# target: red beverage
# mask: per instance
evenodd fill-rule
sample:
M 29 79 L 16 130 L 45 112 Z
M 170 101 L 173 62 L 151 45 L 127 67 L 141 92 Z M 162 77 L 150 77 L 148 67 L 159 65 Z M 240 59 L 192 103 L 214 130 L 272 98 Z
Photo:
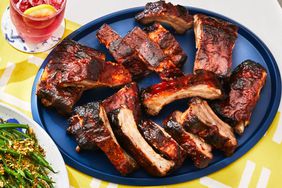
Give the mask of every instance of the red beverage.
M 10 12 L 12 21 L 16 28 L 20 36 L 26 41 L 32 43 L 37 43 L 42 42 L 48 39 L 52 34 L 60 25 L 64 17 L 65 8 L 66 0 L 10 0 Z M 42 4 L 47 4 L 47 6 L 51 5 L 53 9 L 52 8 L 53 14 L 46 14 L 46 10 L 39 9 L 34 11 L 26 11 L 26 10 L 40 6 L 42 7 Z M 29 12 L 29 14 L 26 13 Z M 47 11 L 48 13 L 48 8 Z

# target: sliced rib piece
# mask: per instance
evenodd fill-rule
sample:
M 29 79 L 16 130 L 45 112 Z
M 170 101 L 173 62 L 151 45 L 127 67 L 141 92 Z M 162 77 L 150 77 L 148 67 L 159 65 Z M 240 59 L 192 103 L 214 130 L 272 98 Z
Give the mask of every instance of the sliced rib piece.
M 255 62 L 250 60 L 246 60 L 235 69 L 232 74 L 230 78 L 230 91 L 228 97 L 223 101 L 217 101 L 212 105 L 217 113 L 222 117 L 225 121 L 230 123 L 234 128 L 236 133 L 241 134 L 244 132 L 244 128 L 250 123 L 250 119 L 252 112 L 255 107 L 260 95 L 260 92 L 264 85 L 266 80 L 267 74 L 265 68 L 261 65 Z
M 65 64 L 71 63 L 78 61 L 86 62 L 92 59 L 99 61 L 105 61 L 105 56 L 104 54 L 89 47 L 83 46 L 76 42 L 71 40 L 66 39 L 62 42 L 54 49 L 52 54 L 49 58 L 49 61 L 45 68 L 40 81 L 37 87 L 37 95 L 41 101 L 44 106 L 48 107 L 52 107 L 56 108 L 58 112 L 62 114 L 66 114 L 71 113 L 72 108 L 74 104 L 78 101 L 84 89 L 80 87 L 75 86 L 71 87 L 66 87 L 64 88 L 60 86 L 60 82 L 62 78 L 62 72 L 66 70 L 63 68 Z
M 153 150 L 151 146 L 147 143 L 138 130 L 137 126 L 134 119 L 133 112 L 126 107 L 122 107 L 111 114 L 111 122 L 113 122 L 112 126 L 115 133 L 123 147 L 135 158 L 139 165 L 143 167 L 148 173 L 154 176 L 165 176 L 171 171 L 174 166 L 174 161 L 166 160 Z
M 142 93 L 142 102 L 145 107 L 148 114 L 153 115 L 157 115 L 164 106 L 176 100 L 186 98 L 198 96 L 203 98 L 210 99 L 216 99 L 222 96 L 220 85 L 217 79 L 216 75 L 211 72 L 202 71 L 198 71 L 196 75 L 192 74 L 182 77 L 169 81 L 164 81 L 160 83 L 151 86 L 145 89 Z
M 163 51 L 166 56 L 178 67 L 182 67 L 182 66 L 185 62 L 187 58 L 187 56 L 184 51 L 179 44 L 173 35 L 160 24 L 158 23 L 156 23 L 151 26 L 145 27 L 144 29 L 148 34 L 149 38 L 159 45 L 160 47 Z
M 80 98 L 83 92 L 83 88 L 73 87 L 68 87 L 62 88 L 58 86 L 56 82 L 56 78 L 50 78 L 46 79 L 46 74 L 47 74 L 44 70 L 43 76 L 42 74 L 41 80 L 37 87 L 37 95 L 41 102 L 45 107 L 51 107 L 55 108 L 58 112 L 59 113 L 63 115 L 67 115 L 70 114 L 74 105 Z
M 206 101 L 199 98 L 192 98 L 188 109 L 181 115 L 180 122 L 184 127 L 187 131 L 199 136 L 204 139 L 213 146 L 218 149 L 222 150 L 227 156 L 232 155 L 237 146 L 237 141 L 232 129 L 229 125 L 224 122 L 215 114 Z
M 150 120 L 145 120 L 141 122 L 143 123 L 138 124 L 139 131 L 140 131 L 142 135 L 149 144 L 159 153 L 166 159 L 174 161 L 175 165 L 174 169 L 176 169 L 180 167 L 184 161 L 186 157 L 186 153 L 180 145 L 166 132 L 163 128 L 152 121 Z
M 131 75 L 127 69 L 123 66 L 112 62 L 105 62 L 93 59 L 93 60 L 85 62 L 79 60 L 74 62 L 70 62 L 65 64 L 61 62 L 61 70 L 56 70 L 61 72 L 61 76 L 60 85 L 64 87 L 73 86 L 83 87 L 88 89 L 92 89 L 98 87 L 114 87 L 123 85 L 128 83 L 132 81 Z
M 133 112 L 136 123 L 137 123 L 140 121 L 141 115 L 141 105 L 139 99 L 139 90 L 137 84 L 134 82 L 131 83 L 126 85 L 113 95 L 103 100 L 102 104 L 104 107 L 107 114 L 111 112 L 120 108 L 122 107 L 120 106 L 125 106 Z
M 120 37 L 109 25 L 103 25 L 97 33 L 97 37 L 101 43 L 105 45 L 109 50 L 113 56 L 116 60 L 118 62 L 128 68 L 135 78 L 141 77 L 147 75 L 149 72 L 154 71 L 160 75 L 161 79 L 165 79 L 164 80 L 173 78 L 183 76 L 182 72 L 163 51 L 158 44 L 150 39 L 147 34 L 140 27 L 136 27 L 132 30 L 122 39 Z
M 76 107 L 73 116 L 69 119 L 70 125 L 68 132 L 74 135 L 79 146 L 85 147 L 98 146 L 107 156 L 111 162 L 115 167 L 122 175 L 126 175 L 134 171 L 138 166 L 134 159 L 127 154 L 121 147 L 117 141 L 114 135 L 108 120 L 107 115 L 103 107 L 97 102 L 93 102 L 87 104 L 83 106 Z
M 212 153 L 212 149 L 210 145 L 206 143 L 203 139 L 191 133 L 185 131 L 183 127 L 177 121 L 176 113 L 173 113 L 172 115 L 167 118 L 164 122 L 164 127 L 165 129 L 178 143 L 187 153 L 188 155 L 192 160 L 194 164 L 197 168 L 203 168 L 207 166 L 209 164 L 213 157 Z
M 147 66 L 139 56 L 135 49 L 131 48 L 109 25 L 105 24 L 99 29 L 99 30 L 96 35 L 100 43 L 104 44 L 114 58 L 118 63 L 123 65 L 127 68 L 134 78 L 138 78 L 143 77 L 147 75 L 151 72 L 148 68 Z
M 155 2 L 150 2 L 146 4 L 145 9 L 144 11 L 140 13 L 135 16 L 136 21 L 137 21 L 142 24 L 148 24 L 154 22 L 160 22 L 165 23 L 169 25 L 175 29 L 177 33 L 182 34 L 187 30 L 192 27 L 193 23 L 193 16 L 189 15 L 188 10 L 184 7 L 180 5 L 174 5 L 170 3 L 166 3 L 165 1 L 159 1 Z
M 238 27 L 230 23 L 200 14 L 196 14 L 194 17 L 194 30 L 196 42 L 196 48 L 198 49 L 196 54 L 194 66 L 194 71 L 201 69 L 211 71 L 215 73 L 221 77 L 226 77 L 230 76 L 230 72 L 232 63 L 232 51 L 236 41 L 238 33 L 237 34 Z

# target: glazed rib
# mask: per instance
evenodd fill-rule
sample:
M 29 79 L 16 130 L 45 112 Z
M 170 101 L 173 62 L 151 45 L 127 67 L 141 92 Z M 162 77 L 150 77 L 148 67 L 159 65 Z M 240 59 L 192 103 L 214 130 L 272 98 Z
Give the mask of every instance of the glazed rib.
M 246 126 L 250 123 L 250 119 L 252 112 L 255 107 L 258 100 L 259 100 L 260 92 L 264 85 L 266 80 L 267 74 L 265 68 L 261 65 L 255 62 L 250 60 L 246 60 L 235 69 L 232 74 L 230 78 L 230 91 L 228 97 L 223 101 L 218 101 L 214 102 L 212 106 L 214 107 L 215 112 L 227 122 L 234 127 L 235 131 L 239 134 L 243 133 Z
M 166 56 L 178 67 L 182 67 L 182 66 L 185 62 L 187 58 L 187 56 L 173 35 L 160 24 L 158 23 L 156 23 L 151 26 L 145 27 L 144 29 L 148 34 L 149 38 L 153 41 L 158 44 L 163 51 Z
M 175 29 L 177 33 L 182 34 L 187 30 L 192 27 L 193 23 L 193 16 L 189 15 L 188 10 L 184 7 L 180 5 L 174 5 L 170 3 L 166 3 L 165 1 L 159 1 L 155 2 L 150 2 L 146 4 L 144 11 L 143 11 L 135 16 L 136 21 L 142 24 L 147 24 L 155 22 L 160 22 L 165 23 L 169 25 Z
M 98 31 L 96 35 L 98 39 L 101 44 L 104 44 L 116 61 L 120 64 L 124 65 L 129 71 L 132 74 L 133 78 L 138 78 L 143 77 L 147 75 L 151 72 L 143 61 L 138 55 L 138 54 L 135 49 L 131 48 L 110 26 L 106 24 L 104 24 Z
M 124 68 L 124 66 L 111 62 L 105 62 L 94 59 L 86 62 L 78 60 L 79 61 L 62 64 L 62 69 L 61 80 L 59 81 L 61 86 L 66 87 L 72 86 L 83 87 L 88 89 L 92 89 L 98 87 L 115 87 L 123 85 L 128 83 L 132 81 L 131 75 L 128 70 Z
M 148 69 L 152 70 L 158 73 L 163 80 L 169 79 L 171 78 L 183 76 L 183 74 L 181 70 L 177 68 L 173 62 L 167 57 L 158 44 L 151 40 L 148 36 L 141 28 L 137 27 L 136 27 L 126 35 L 123 40 L 132 48 L 136 50 L 137 51 L 140 58 L 144 60 L 144 61 L 148 67 Z
M 146 121 L 142 121 L 142 123 L 138 124 L 138 127 L 140 132 L 147 142 L 159 153 L 166 159 L 174 161 L 175 165 L 174 169 L 176 169 L 180 167 L 183 163 L 186 157 L 186 153 L 170 135 L 161 127 L 152 121 L 150 120 L 144 120 Z
M 142 101 L 143 104 L 147 113 L 151 115 L 157 115 L 164 106 L 176 100 L 186 98 L 198 96 L 203 98 L 210 99 L 216 99 L 222 96 L 220 85 L 215 75 L 211 72 L 202 71 L 198 71 L 196 75 L 192 74 L 179 78 L 169 81 L 164 81 L 149 87 L 144 90 L 141 95 Z
M 237 146 L 237 141 L 235 136 L 234 136 L 232 128 L 227 124 L 220 119 L 213 111 L 210 107 L 207 102 L 199 98 L 192 98 L 188 109 L 181 115 L 179 123 L 181 123 L 187 131 L 199 136 L 204 139 L 213 146 L 218 149 L 222 150 L 227 156 L 232 155 Z
M 40 81 L 37 87 L 37 95 L 41 101 L 42 104 L 47 107 L 52 107 L 56 108 L 58 112 L 62 114 L 66 114 L 71 113 L 72 108 L 75 103 L 79 100 L 82 93 L 85 88 L 76 86 L 62 87 L 60 81 L 61 81 L 63 72 L 65 71 L 64 68 L 67 63 L 71 64 L 78 61 L 86 62 L 92 59 L 99 61 L 105 61 L 105 56 L 104 54 L 89 47 L 83 46 L 76 42 L 71 40 L 64 40 L 55 48 L 49 58 L 49 61 L 45 68 Z
M 105 45 L 109 50 L 117 62 L 121 63 L 127 67 L 131 73 L 136 77 L 134 78 L 141 77 L 147 75 L 150 71 L 148 70 L 154 71 L 160 75 L 161 79 L 165 80 L 177 77 L 183 76 L 182 72 L 174 63 L 163 51 L 158 44 L 151 40 L 145 32 L 141 28 L 137 27 L 133 28 L 123 39 L 119 39 L 115 41 L 112 41 L 111 38 L 116 39 L 117 34 L 113 31 L 111 27 L 107 25 L 103 25 L 97 33 L 97 37 L 101 43 Z
M 212 160 L 213 156 L 211 152 L 212 150 L 211 146 L 204 141 L 204 140 L 197 136 L 191 133 L 185 131 L 183 127 L 177 121 L 177 117 L 174 117 L 178 114 L 173 113 L 172 115 L 167 118 L 164 122 L 164 127 L 165 129 L 178 143 L 187 153 L 188 155 L 192 160 L 194 164 L 197 168 L 202 168 L 207 167 L 211 160 Z
M 230 76 L 230 74 L 232 63 L 232 51 L 236 41 L 238 33 L 237 34 L 238 27 L 230 23 L 200 14 L 196 14 L 194 17 L 194 30 L 196 42 L 196 47 L 197 49 L 194 66 L 194 71 L 201 69 L 211 71 L 215 73 L 221 77 L 226 77 Z
M 137 124 L 140 121 L 141 117 L 141 105 L 139 99 L 139 90 L 137 84 L 138 83 L 133 82 L 131 83 L 126 85 L 113 95 L 103 100 L 102 104 L 104 107 L 107 114 L 111 112 L 120 108 L 122 107 L 120 106 L 125 106 L 133 112 L 135 121 L 136 121 Z
M 166 160 L 153 150 L 151 146 L 147 143 L 138 130 L 137 126 L 134 119 L 133 112 L 126 107 L 122 107 L 111 114 L 111 120 L 113 123 L 113 129 L 123 147 L 135 158 L 139 165 L 143 167 L 148 173 L 154 176 L 164 176 L 168 174 L 174 166 L 174 161 Z
M 78 144 L 79 145 L 84 147 L 87 146 L 88 148 L 92 145 L 97 146 L 106 154 L 108 158 L 115 167 L 122 175 L 126 175 L 134 171 L 138 166 L 134 159 L 127 154 L 121 147 L 117 141 L 114 135 L 108 120 L 107 115 L 104 109 L 97 101 L 93 103 L 89 103 L 83 106 L 76 107 L 73 116 L 69 119 L 70 127 L 68 128 L 68 132 L 74 135 Z

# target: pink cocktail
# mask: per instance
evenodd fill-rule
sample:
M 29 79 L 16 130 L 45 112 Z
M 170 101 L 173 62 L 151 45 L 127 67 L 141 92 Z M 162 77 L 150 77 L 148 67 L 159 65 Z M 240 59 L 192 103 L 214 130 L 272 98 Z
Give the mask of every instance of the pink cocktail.
M 48 39 L 60 25 L 64 17 L 65 8 L 66 4 L 66 0 L 10 0 L 10 12 L 12 21 L 16 28 L 20 36 L 26 41 L 30 43 L 39 43 L 44 41 Z M 43 11 L 42 15 L 26 14 L 27 10 L 33 7 L 39 6 L 43 4 L 50 5 L 55 9 L 53 14 L 49 15 L 44 14 L 47 10 L 41 10 Z M 35 11 L 40 12 L 40 9 Z

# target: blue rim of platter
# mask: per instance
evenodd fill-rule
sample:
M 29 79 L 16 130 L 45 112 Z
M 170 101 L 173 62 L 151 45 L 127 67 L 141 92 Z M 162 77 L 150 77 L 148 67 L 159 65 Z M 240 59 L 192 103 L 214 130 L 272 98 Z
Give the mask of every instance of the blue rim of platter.
M 162 185 L 173 184 L 187 181 L 202 177 L 217 171 L 227 166 L 231 163 L 238 159 L 252 148 L 263 136 L 271 124 L 277 112 L 280 103 L 281 95 L 281 78 L 277 64 L 272 54 L 265 44 L 253 33 L 248 29 L 235 21 L 219 14 L 209 11 L 197 8 L 187 7 L 190 13 L 192 14 L 200 12 L 207 15 L 222 19 L 235 24 L 240 28 L 238 32 L 250 41 L 258 50 L 267 64 L 272 82 L 272 90 L 276 92 L 271 97 L 270 104 L 271 108 L 268 109 L 260 127 L 248 140 L 244 145 L 240 146 L 232 156 L 224 159 L 215 163 L 211 166 L 196 171 L 173 176 L 172 177 L 156 178 L 139 178 L 118 176 L 102 172 L 98 170 L 90 168 L 79 161 L 75 160 L 59 146 L 58 147 L 62 154 L 66 163 L 80 171 L 100 179 L 120 184 L 135 185 Z M 110 23 L 132 17 L 138 12 L 142 11 L 145 7 L 139 7 L 135 8 L 132 8 L 112 13 L 92 21 L 70 34 L 67 38 L 75 41 L 97 29 L 105 23 L 111 24 Z M 47 63 L 46 59 L 41 66 L 34 81 L 31 98 L 31 102 L 32 114 L 35 121 L 45 129 L 41 120 L 38 108 L 38 99 L 36 95 L 36 87 Z M 47 58 L 50 57 L 51 52 Z

